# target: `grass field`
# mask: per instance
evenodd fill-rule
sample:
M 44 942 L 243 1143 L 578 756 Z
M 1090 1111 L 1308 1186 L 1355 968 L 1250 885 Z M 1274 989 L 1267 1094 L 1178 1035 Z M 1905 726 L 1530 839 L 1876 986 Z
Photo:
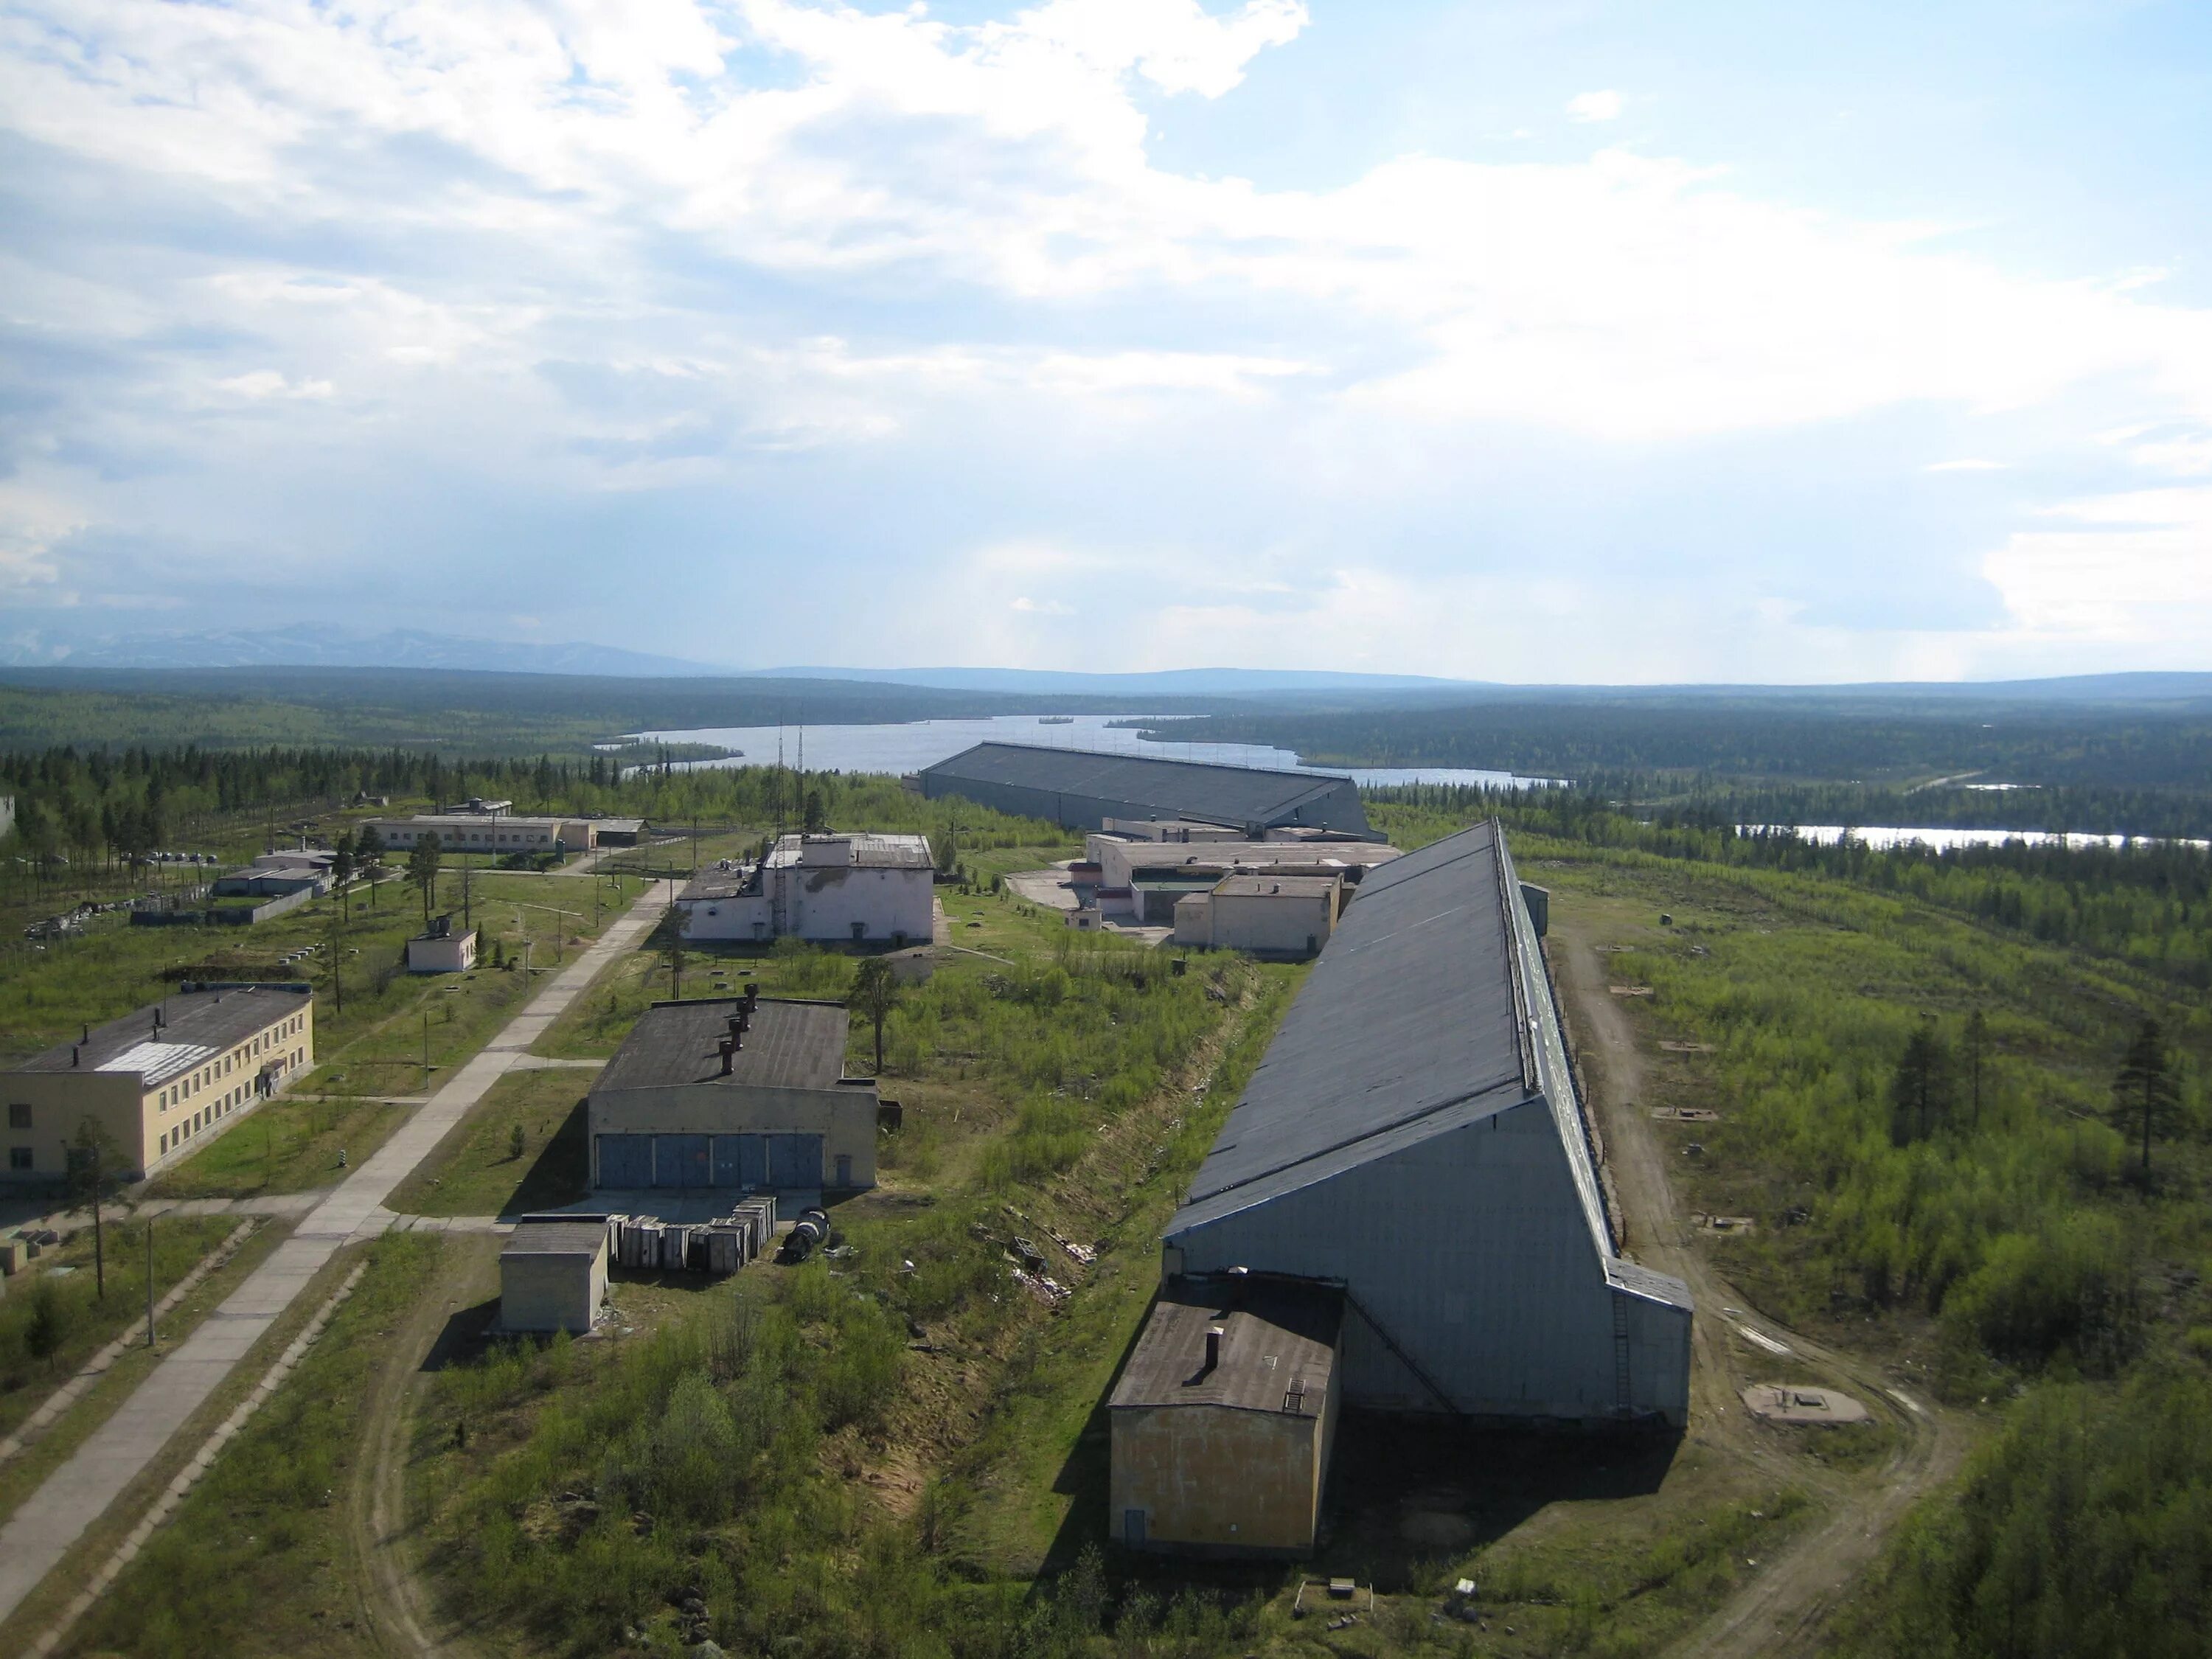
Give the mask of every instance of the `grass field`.
M 422 1295 L 437 1265 L 442 1240 L 403 1234 L 368 1246 L 369 1271 L 283 1389 L 271 1397 L 81 1625 L 64 1652 L 189 1659 L 205 1655 L 381 1654 L 382 1642 L 358 1615 L 359 1565 L 350 1504 L 372 1378 L 385 1358 L 380 1340 Z
M 261 1222 L 231 1256 L 159 1318 L 159 1346 L 149 1351 L 141 1340 L 130 1345 L 97 1382 L 21 1451 L 0 1466 L 0 1520 L 12 1514 L 144 1381 L 161 1358 L 169 1353 L 262 1262 L 289 1231 L 289 1223 Z M 185 1218 L 156 1225 L 185 1230 Z M 138 1320 L 143 1317 L 143 1290 L 138 1297 Z M 36 1410 L 35 1399 L 26 1408 Z
M 0 1298 L 0 1434 L 14 1430 L 50 1392 L 101 1346 L 128 1328 L 144 1329 L 147 1225 L 111 1218 L 104 1230 L 107 1294 L 97 1297 L 94 1282 L 94 1240 L 89 1224 L 75 1230 L 59 1249 L 49 1248 L 29 1269 L 8 1281 L 6 1296 Z M 153 1228 L 155 1292 L 158 1299 L 237 1226 L 235 1218 L 175 1218 L 157 1222 Z M 59 1268 L 67 1272 L 49 1279 L 59 1298 L 62 1339 L 50 1358 L 31 1352 L 31 1337 L 38 1297 L 36 1285 Z
M 333 1185 L 374 1152 L 404 1121 L 411 1109 L 370 1100 L 280 1097 L 265 1103 L 185 1160 L 155 1176 L 145 1188 L 146 1196 L 165 1198 L 238 1197 L 306 1191 Z
M 485 1097 L 387 1200 L 398 1212 L 436 1215 L 510 1214 L 566 1205 L 584 1196 L 587 1172 L 581 1097 L 594 1074 L 588 1071 L 565 1068 L 511 1073 L 495 1082 Z M 519 1158 L 512 1151 L 514 1130 L 523 1130 L 525 1149 Z

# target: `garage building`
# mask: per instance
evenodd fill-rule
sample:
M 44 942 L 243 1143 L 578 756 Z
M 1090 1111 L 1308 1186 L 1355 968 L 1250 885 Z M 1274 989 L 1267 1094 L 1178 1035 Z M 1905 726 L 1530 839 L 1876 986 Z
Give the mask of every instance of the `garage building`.
M 1356 784 L 1347 776 L 1249 768 L 1131 755 L 986 742 L 927 768 L 917 775 L 921 793 L 927 798 L 958 797 L 1003 811 L 1089 830 L 1103 830 L 1108 819 L 1182 820 L 1237 829 L 1256 839 L 1272 829 L 1292 825 L 1370 835 Z
M 738 1191 L 754 1188 L 795 1196 L 860 1189 L 875 1185 L 878 1101 L 875 1080 L 842 1075 L 849 1017 L 842 1003 L 749 997 L 657 1003 L 641 1017 L 587 1095 L 592 1187 L 601 1191 Z

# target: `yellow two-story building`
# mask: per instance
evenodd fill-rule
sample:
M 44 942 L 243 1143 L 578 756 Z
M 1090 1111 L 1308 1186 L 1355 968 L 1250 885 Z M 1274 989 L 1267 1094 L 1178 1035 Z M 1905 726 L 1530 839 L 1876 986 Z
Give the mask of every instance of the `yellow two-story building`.
M 187 984 L 176 993 L 0 1073 L 7 1119 L 0 1137 L 8 1156 L 0 1180 L 15 1186 L 58 1185 L 67 1174 L 71 1145 L 87 1118 L 97 1120 L 137 1175 L 152 1175 L 230 1127 L 246 1113 L 313 1066 L 314 1004 L 307 984 Z

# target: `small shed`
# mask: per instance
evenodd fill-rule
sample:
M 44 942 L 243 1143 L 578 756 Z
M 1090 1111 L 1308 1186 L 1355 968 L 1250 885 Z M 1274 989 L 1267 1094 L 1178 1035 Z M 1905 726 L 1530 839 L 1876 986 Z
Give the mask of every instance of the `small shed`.
M 477 958 L 477 933 L 474 929 L 455 930 L 451 915 L 437 916 L 424 933 L 408 940 L 406 947 L 406 967 L 410 973 L 465 972 L 474 967 Z
M 1167 1279 L 1109 1401 L 1111 1444 L 1109 1534 L 1128 1548 L 1221 1556 L 1301 1557 L 1310 1553 L 1316 1542 L 1337 1417 L 1336 1372 L 1343 1314 L 1342 1291 L 1317 1284 L 1234 1273 Z
M 579 1334 L 590 1332 L 606 1292 L 608 1273 L 608 1228 L 603 1218 L 571 1220 L 526 1220 L 518 1224 L 501 1251 L 500 1328 L 512 1332 L 567 1330 Z

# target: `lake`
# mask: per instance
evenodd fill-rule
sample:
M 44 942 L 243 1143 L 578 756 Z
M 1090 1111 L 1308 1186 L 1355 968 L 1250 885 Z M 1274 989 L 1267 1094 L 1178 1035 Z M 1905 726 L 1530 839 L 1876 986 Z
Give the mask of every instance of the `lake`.
M 1363 786 L 1377 787 L 1414 783 L 1513 787 L 1544 787 L 1555 781 L 1519 777 L 1510 772 L 1436 767 L 1314 768 L 1300 764 L 1294 752 L 1261 744 L 1153 742 L 1110 721 L 1148 718 L 1139 714 L 1082 714 L 1064 724 L 1043 725 L 1035 715 L 1008 715 L 872 725 L 810 725 L 805 730 L 806 766 L 818 771 L 909 774 L 984 741 L 1000 741 L 1352 777 Z M 650 732 L 633 734 L 635 740 L 711 744 L 742 752 L 739 758 L 675 763 L 704 767 L 775 763 L 781 750 L 786 764 L 797 765 L 799 728 L 763 726 Z

